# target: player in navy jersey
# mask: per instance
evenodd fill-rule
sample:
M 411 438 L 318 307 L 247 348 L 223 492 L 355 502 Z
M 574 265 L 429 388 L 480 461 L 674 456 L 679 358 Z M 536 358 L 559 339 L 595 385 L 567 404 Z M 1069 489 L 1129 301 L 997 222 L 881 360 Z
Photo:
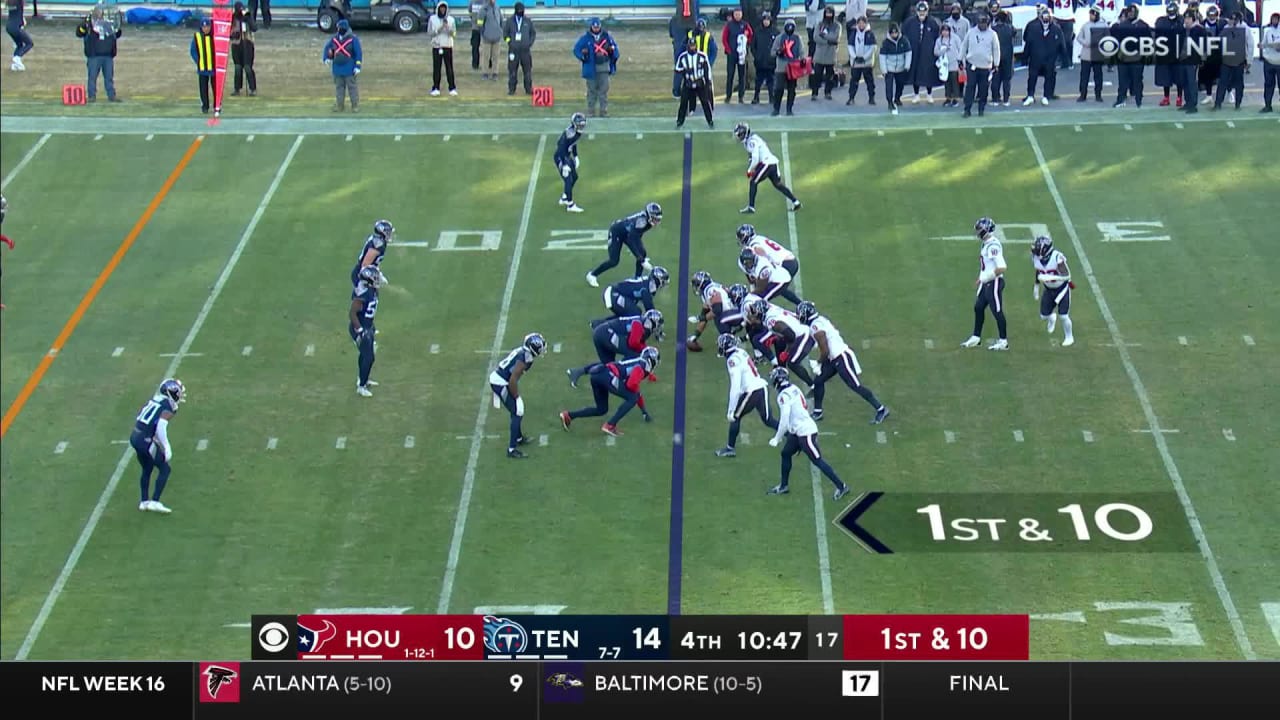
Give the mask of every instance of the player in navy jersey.
M 620 353 L 625 360 L 635 357 L 643 351 L 650 337 L 659 342 L 664 338 L 664 319 L 662 313 L 656 309 L 646 311 L 638 316 L 629 316 L 609 319 L 594 326 L 592 338 L 600 363 L 612 362 Z M 571 383 L 576 387 L 577 380 L 591 368 L 591 364 L 578 368 L 573 368 L 567 371 Z
M 639 276 L 652 267 L 643 243 L 643 236 L 661 222 L 663 215 L 662 207 L 657 202 L 649 202 L 643 210 L 614 221 L 609 229 L 608 258 L 586 275 L 586 281 L 592 287 L 598 287 L 598 276 L 617 265 L 620 260 L 621 249 L 624 244 L 635 255 L 636 262 L 634 275 Z
M 649 275 L 631 278 L 606 287 L 603 293 L 603 301 L 606 308 L 616 317 L 639 315 L 645 311 L 655 309 L 654 297 L 658 291 L 669 284 L 671 274 L 662 266 L 655 266 Z M 611 317 L 591 322 L 593 327 L 608 321 Z
M 563 180 L 563 190 L 559 203 L 569 212 L 580 213 L 584 210 L 574 202 L 573 190 L 578 180 L 578 168 L 580 164 L 577 145 L 587 124 L 587 117 L 582 112 L 576 112 L 571 116 L 570 125 L 558 138 L 553 160 Z
M 4 217 L 7 212 L 7 199 L 0 193 L 0 225 L 2 225 Z M 0 242 L 2 242 L 8 246 L 10 250 L 14 249 L 14 244 L 12 240 L 0 233 Z M 0 310 L 3 310 L 5 306 L 0 302 Z
M 375 222 L 372 234 L 366 239 L 351 273 L 351 282 L 354 288 L 358 283 L 360 271 L 365 267 L 372 266 L 379 270 L 380 277 L 380 284 L 387 284 L 387 278 L 381 275 L 381 265 L 385 255 L 387 247 L 394 237 L 395 230 L 390 221 L 383 219 Z
M 369 397 L 373 394 L 369 388 L 378 384 L 369 378 L 375 359 L 376 344 L 375 337 L 376 331 L 374 320 L 379 301 L 378 292 L 382 277 L 376 266 L 366 266 L 359 271 L 357 283 L 351 294 L 351 304 L 349 314 L 349 333 L 359 352 L 358 363 L 358 378 L 356 391 L 359 396 Z
M 130 443 L 141 467 L 139 510 L 168 514 L 172 510 L 159 501 L 171 473 L 172 447 L 167 434 L 167 426 L 185 399 L 185 387 L 180 380 L 170 378 L 163 381 L 153 396 L 138 412 L 130 439 Z M 150 487 L 150 481 L 153 470 L 159 470 L 153 493 Z
M 519 387 L 519 382 L 527 371 L 532 368 L 535 359 L 544 354 L 547 344 L 543 336 L 535 332 L 525 336 L 521 345 L 511 350 L 500 362 L 489 378 L 490 387 L 494 395 L 494 407 L 505 407 L 510 414 L 509 439 L 507 458 L 519 459 L 527 457 L 517 446 L 527 444 L 527 439 L 523 434 L 521 424 L 525 409 L 524 399 Z
M 623 417 L 635 406 L 639 406 L 646 422 L 653 420 L 645 406 L 645 401 L 640 391 L 640 383 L 647 379 L 652 383 L 658 380 L 652 373 L 659 361 L 659 350 L 648 346 L 636 357 L 626 360 L 591 365 L 588 370 L 595 403 L 594 407 L 589 406 L 573 411 L 561 411 L 560 418 L 564 429 L 568 431 L 573 420 L 578 418 L 604 416 L 608 411 L 609 395 L 615 395 L 623 399 L 623 403 L 601 428 L 603 432 L 616 437 L 623 435 L 616 427 Z

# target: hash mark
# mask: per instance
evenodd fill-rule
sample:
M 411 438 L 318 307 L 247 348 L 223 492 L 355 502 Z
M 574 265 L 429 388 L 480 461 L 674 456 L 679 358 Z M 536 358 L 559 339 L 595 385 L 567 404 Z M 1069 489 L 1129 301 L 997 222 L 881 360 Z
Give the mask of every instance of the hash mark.
M 120 346 L 115 348 L 112 353 L 112 357 L 118 357 L 122 355 L 124 351 L 124 347 Z
M 596 133 L 592 132 L 594 133 L 589 133 L 588 138 L 590 140 L 595 140 L 596 138 Z
M 1188 340 L 1186 336 L 1178 336 L 1178 343 L 1183 346 L 1188 346 Z
M 1248 346 L 1255 346 L 1255 342 L 1254 338 L 1250 335 L 1244 335 L 1242 336 L 1244 343 Z
M 984 133 L 983 132 L 982 128 L 975 128 L 975 134 L 977 135 L 981 135 Z
M 930 349 L 928 350 L 934 349 L 934 341 L 931 339 L 924 339 L 924 345 L 925 349 Z
M 1123 126 L 1126 131 L 1130 131 L 1134 129 L 1133 128 L 1131 124 L 1126 124 Z
M 402 135 L 398 134 L 394 136 L 394 141 L 399 143 L 402 139 Z
M 554 343 L 552 349 L 553 353 L 561 353 L 562 349 L 562 343 Z
M 864 339 L 862 342 L 862 349 L 866 350 L 871 348 L 871 341 L 868 339 Z
M 1083 430 L 1082 434 L 1084 442 L 1089 443 L 1094 442 L 1094 436 L 1092 432 L 1088 430 Z
M 278 443 L 278 439 L 274 437 L 269 437 L 267 442 L 266 449 L 269 450 L 276 450 Z
M 1228 428 L 1223 428 L 1222 433 L 1224 437 L 1227 441 L 1234 442 L 1237 440 L 1234 434 L 1232 429 Z
M 1184 124 L 1180 122 L 1176 122 L 1175 124 L 1175 128 L 1178 129 L 1184 129 Z
M 929 128 L 931 129 L 926 129 L 926 135 L 931 137 L 934 133 L 933 129 Z
M 882 130 L 877 130 L 877 136 L 881 137 L 885 137 L 885 132 Z
M 877 431 L 876 438 L 877 444 L 887 444 L 887 433 L 884 431 Z
M 255 135 L 251 134 L 247 136 L 246 141 L 247 142 L 251 143 L 255 140 Z
M 1226 125 L 1230 128 L 1235 128 L 1236 126 L 1234 122 L 1235 121 L 1227 121 Z
M 208 439 L 202 438 L 197 442 L 196 449 L 198 451 L 205 451 L 208 447 Z
M 1013 437 L 1015 441 L 1020 443 L 1024 441 L 1024 435 L 1022 430 L 1013 430 Z
M 606 440 L 606 445 L 611 447 L 616 445 L 616 437 L 612 435 L 607 435 Z
M 353 137 L 353 135 L 348 133 L 345 137 L 345 141 L 347 142 L 351 142 Z
M 750 445 L 750 435 L 747 433 L 741 433 L 739 437 L 742 444 L 746 445 Z
M 834 138 L 836 137 L 836 133 L 834 130 L 830 130 L 828 134 L 829 138 Z
M 1077 132 L 1083 132 L 1083 128 L 1079 125 L 1075 125 L 1074 127 L 1074 131 Z
M 954 443 L 956 438 L 955 433 L 948 430 L 944 432 L 945 443 Z
M 304 351 L 304 355 L 309 357 L 314 356 L 315 352 L 315 344 L 308 344 Z
M 244 346 L 242 352 L 242 356 L 248 356 L 252 354 L 253 348 L 252 346 Z
M 154 138 L 154 134 L 149 134 L 145 136 L 145 141 L 152 141 Z
M 95 141 L 99 141 L 104 137 L 103 134 L 99 133 L 99 134 L 95 135 L 94 140 Z
M 428 351 L 432 354 L 439 354 L 440 348 L 439 344 L 431 344 Z
M 335 445 L 335 449 L 346 449 L 346 444 L 347 439 L 345 436 L 341 436 L 336 439 Z
M 643 133 L 636 133 L 635 139 L 638 140 L 642 140 L 643 138 Z
M 539 446 L 545 447 L 549 445 L 549 436 L 546 434 L 540 434 L 538 441 Z
M 410 449 L 415 447 L 415 437 L 411 435 L 407 435 L 404 440 L 403 448 Z
M 59 441 L 55 446 L 54 451 L 53 449 L 54 454 L 63 454 L 69 445 L 69 441 Z
M 444 135 L 441 141 L 445 142 L 449 142 L 451 135 Z

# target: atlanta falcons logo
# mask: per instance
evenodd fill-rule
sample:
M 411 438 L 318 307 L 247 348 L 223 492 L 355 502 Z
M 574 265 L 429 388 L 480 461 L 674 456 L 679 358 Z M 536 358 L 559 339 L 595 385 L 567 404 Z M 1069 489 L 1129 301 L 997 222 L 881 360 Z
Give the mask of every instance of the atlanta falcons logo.
M 207 678 L 207 688 L 211 698 L 216 698 L 221 688 L 230 683 L 238 676 L 237 672 L 228 668 L 216 665 L 210 665 L 203 673 Z

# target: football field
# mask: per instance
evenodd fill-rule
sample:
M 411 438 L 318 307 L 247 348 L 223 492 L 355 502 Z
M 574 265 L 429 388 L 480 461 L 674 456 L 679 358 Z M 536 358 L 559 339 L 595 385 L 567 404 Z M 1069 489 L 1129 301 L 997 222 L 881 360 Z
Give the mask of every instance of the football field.
M 868 425 L 872 408 L 837 382 L 828 386 L 822 451 L 855 492 L 835 503 L 830 484 L 798 457 L 788 496 L 765 496 L 779 477 L 770 431 L 748 417 L 735 459 L 713 455 L 725 442 L 727 376 L 709 331 L 701 354 L 682 349 L 694 270 L 736 283 L 737 229 L 746 197 L 745 155 L 728 130 L 681 135 L 661 121 L 594 121 L 581 145 L 580 215 L 559 208 L 552 125 L 492 122 L 463 133 L 362 132 L 322 122 L 213 132 L 5 132 L 0 138 L 7 215 L 2 353 L 0 655 L 7 659 L 249 657 L 249 615 L 323 611 L 695 614 L 1030 613 L 1033 659 L 1280 659 L 1280 359 L 1280 300 L 1265 269 L 1280 261 L 1275 122 L 1254 120 L 922 129 L 822 128 L 820 118 L 796 130 L 760 129 L 805 207 L 794 214 L 767 184 L 749 221 L 800 257 L 800 292 L 832 320 L 859 355 L 864 381 L 893 412 L 884 425 Z M 644 238 L 652 260 L 674 274 L 657 301 L 667 321 L 657 382 L 643 387 L 654 422 L 629 414 L 615 440 L 586 419 L 563 431 L 556 413 L 591 404 L 590 389 L 570 387 L 563 371 L 595 358 L 587 322 L 607 312 L 582 275 L 603 258 L 608 224 L 655 200 L 666 219 Z M 182 378 L 189 398 L 169 427 L 175 453 L 165 516 L 138 512 L 138 470 L 127 442 L 135 414 L 165 376 Z M 350 267 L 377 218 L 397 227 L 383 270 L 374 398 L 355 395 L 356 352 L 346 333 Z M 978 249 L 973 221 L 990 214 L 1005 239 L 1010 352 L 959 348 L 970 331 Z M 486 379 L 496 359 L 535 330 L 552 346 L 521 381 L 529 459 L 506 459 L 507 413 L 492 408 Z M 1032 296 L 1031 239 L 1046 233 L 1072 266 L 1075 346 L 1047 333 Z M 866 492 L 884 492 L 856 521 L 893 553 L 869 553 L 838 520 Z M 628 254 L 602 285 L 632 273 Z

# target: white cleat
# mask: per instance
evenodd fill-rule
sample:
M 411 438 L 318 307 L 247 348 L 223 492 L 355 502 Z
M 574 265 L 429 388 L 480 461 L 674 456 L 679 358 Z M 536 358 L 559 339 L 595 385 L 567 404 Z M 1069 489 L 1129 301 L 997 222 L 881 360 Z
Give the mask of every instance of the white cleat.
M 566 211 L 573 213 L 580 213 L 584 212 L 584 209 L 572 202 L 566 205 Z
M 1052 334 L 1056 328 L 1057 320 L 1057 316 L 1058 315 L 1054 314 L 1049 316 L 1046 321 L 1047 323 L 1047 333 Z
M 151 502 L 150 500 L 140 502 L 138 506 L 138 510 L 144 512 L 150 510 Z
M 1043 106 L 1047 106 L 1051 103 L 1049 103 L 1049 99 L 1046 97 L 1042 97 L 1040 100 L 1041 105 Z
M 910 102 L 913 104 L 918 104 L 920 101 L 921 96 L 918 92 L 911 98 Z
M 586 281 L 588 285 L 594 288 L 598 288 L 599 286 L 597 278 L 592 273 L 588 273 L 585 277 Z
M 569 205 L 571 201 L 569 201 L 563 194 L 558 201 L 561 206 L 565 206 Z
M 820 364 L 817 360 L 810 359 L 808 362 L 810 368 L 813 374 L 817 375 L 820 374 L 822 369 Z
M 367 397 L 372 397 L 373 393 L 369 390 L 367 386 L 357 386 L 356 391 L 358 396 Z
M 961 344 L 961 348 L 971 348 L 979 346 L 981 342 L 981 338 L 977 336 L 971 336 Z
M 172 512 L 172 510 L 159 501 L 152 500 L 148 509 L 153 512 L 164 514 L 168 514 Z
M 688 323 L 692 324 L 696 324 L 701 321 L 696 317 L 698 316 L 689 316 L 688 319 Z
M 1007 339 L 998 339 L 992 343 L 986 348 L 989 350 L 1003 351 L 1009 349 L 1009 347 Z
M 1069 337 L 1064 339 L 1062 343 L 1062 347 L 1068 347 L 1074 345 L 1075 342 L 1073 337 Z
M 645 272 L 649 272 L 652 270 L 653 266 L 651 262 L 647 257 L 642 262 L 642 267 Z

